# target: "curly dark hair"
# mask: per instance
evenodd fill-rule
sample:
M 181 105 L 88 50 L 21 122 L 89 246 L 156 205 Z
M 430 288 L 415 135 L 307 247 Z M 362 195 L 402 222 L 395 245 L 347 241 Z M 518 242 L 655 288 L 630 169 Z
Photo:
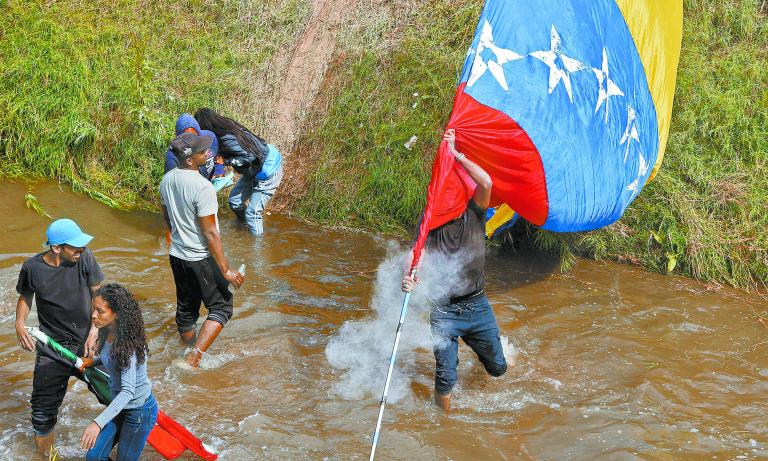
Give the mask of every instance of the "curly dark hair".
M 137 365 L 144 363 L 148 355 L 148 348 L 142 312 L 136 299 L 128 289 L 117 283 L 110 283 L 100 287 L 93 296 L 103 298 L 112 311 L 116 314 L 115 340 L 111 352 L 111 357 L 118 365 L 119 369 L 127 369 L 130 365 L 131 358 L 135 353 Z M 108 332 L 106 328 L 102 328 L 99 332 L 99 353 L 103 349 Z

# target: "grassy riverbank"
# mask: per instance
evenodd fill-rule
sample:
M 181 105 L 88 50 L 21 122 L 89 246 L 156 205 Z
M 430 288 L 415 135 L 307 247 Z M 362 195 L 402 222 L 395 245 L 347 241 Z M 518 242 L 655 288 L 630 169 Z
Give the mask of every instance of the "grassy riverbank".
M 141 11 L 126 0 L 48 2 L 0 1 L 0 153 L 5 177 L 43 177 L 61 180 L 113 206 L 154 208 L 162 158 L 177 114 L 205 105 L 217 107 L 267 135 L 274 129 L 273 110 L 291 45 L 312 14 L 309 0 L 208 2 L 144 2 Z M 768 113 L 768 19 L 764 0 L 715 2 L 686 0 L 684 37 L 670 138 L 661 172 L 632 205 L 619 223 L 594 233 L 563 235 L 523 229 L 533 243 L 562 252 L 637 263 L 655 271 L 682 273 L 703 279 L 749 287 L 768 283 Z M 327 224 L 361 227 L 403 236 L 410 234 L 422 206 L 432 158 L 451 107 L 455 83 L 480 10 L 480 1 L 414 0 L 363 2 L 341 32 L 340 45 L 327 79 L 286 167 L 302 165 L 298 179 L 283 186 L 279 200 L 298 215 Z M 403 146 L 413 136 L 418 137 L 410 150 Z
M 638 263 L 653 270 L 688 274 L 697 278 L 747 287 L 768 283 L 768 136 L 768 71 L 768 21 L 763 1 L 710 2 L 686 0 L 684 34 L 670 138 L 661 172 L 636 200 L 619 223 L 597 232 L 567 235 L 531 231 L 534 242 L 563 252 Z M 305 217 L 331 223 L 368 227 L 384 231 L 412 229 L 423 205 L 431 158 L 451 107 L 455 82 L 482 3 L 435 0 L 427 2 L 398 2 L 409 13 L 396 13 L 398 9 L 361 12 L 326 86 L 325 99 L 317 104 L 314 129 L 303 138 L 300 148 L 312 157 L 315 165 L 296 209 Z M 418 139 L 410 151 L 403 146 L 414 134 Z
M 155 208 L 156 185 L 162 174 L 162 155 L 172 134 L 176 115 L 205 105 L 242 113 L 244 107 L 258 111 L 272 105 L 268 97 L 272 80 L 265 76 L 275 54 L 286 47 L 308 19 L 311 9 L 307 0 L 214 2 L 191 1 L 182 3 L 163 0 L 138 4 L 125 0 L 107 0 L 46 2 L 17 0 L 0 2 L 0 150 L 4 176 L 52 178 L 62 180 L 113 206 Z

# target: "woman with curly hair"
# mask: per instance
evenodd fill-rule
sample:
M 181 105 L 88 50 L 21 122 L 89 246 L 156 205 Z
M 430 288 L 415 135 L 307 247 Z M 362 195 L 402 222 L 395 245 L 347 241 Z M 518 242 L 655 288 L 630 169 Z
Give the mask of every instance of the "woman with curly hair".
M 113 447 L 117 441 L 117 461 L 137 461 L 156 422 L 158 413 L 158 405 L 151 391 L 151 383 L 147 375 L 146 361 L 148 354 L 148 349 L 142 314 L 139 304 L 130 291 L 115 282 L 99 287 L 93 298 L 92 322 L 99 329 L 98 354 L 94 359 L 82 358 L 84 364 L 83 368 L 103 364 L 108 372 L 113 400 L 87 427 L 81 439 L 81 447 L 88 450 L 86 460 L 108 460 Z
M 230 193 L 229 200 L 230 209 L 242 220 L 253 235 L 263 235 L 263 211 L 275 193 L 283 178 L 282 157 L 277 148 L 232 119 L 221 115 L 209 108 L 200 108 L 194 116 L 202 129 L 212 131 L 219 139 L 219 154 L 223 157 L 225 164 L 231 165 L 241 177 Z

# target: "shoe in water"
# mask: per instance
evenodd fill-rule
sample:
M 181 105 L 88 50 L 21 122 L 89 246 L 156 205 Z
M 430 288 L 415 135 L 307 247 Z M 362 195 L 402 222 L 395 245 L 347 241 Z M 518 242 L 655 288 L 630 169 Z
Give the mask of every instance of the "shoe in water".
M 172 361 L 172 365 L 182 370 L 191 372 L 195 372 L 199 371 L 199 367 L 195 367 L 190 364 L 185 360 L 182 358 L 177 358 Z

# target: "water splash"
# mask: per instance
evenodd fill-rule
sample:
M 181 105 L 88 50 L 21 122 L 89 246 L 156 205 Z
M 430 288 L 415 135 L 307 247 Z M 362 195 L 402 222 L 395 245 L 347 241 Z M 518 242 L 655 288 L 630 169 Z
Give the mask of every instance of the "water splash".
M 378 267 L 373 294 L 370 304 L 374 316 L 360 321 L 349 321 L 343 324 L 336 335 L 331 338 L 326 348 L 326 357 L 334 368 L 344 370 L 340 380 L 333 385 L 333 392 L 344 399 L 355 400 L 380 394 L 384 384 L 403 299 L 401 281 L 410 253 L 393 243 L 389 243 L 387 250 L 387 257 Z M 433 342 L 430 332 L 428 314 L 436 299 L 442 298 L 455 283 L 463 262 L 462 258 L 425 254 L 420 275 L 421 282 L 412 294 L 397 354 L 397 359 L 387 401 L 396 402 L 408 394 L 410 385 L 416 373 L 434 373 L 434 365 L 431 361 Z M 431 367 L 418 366 L 428 360 Z

